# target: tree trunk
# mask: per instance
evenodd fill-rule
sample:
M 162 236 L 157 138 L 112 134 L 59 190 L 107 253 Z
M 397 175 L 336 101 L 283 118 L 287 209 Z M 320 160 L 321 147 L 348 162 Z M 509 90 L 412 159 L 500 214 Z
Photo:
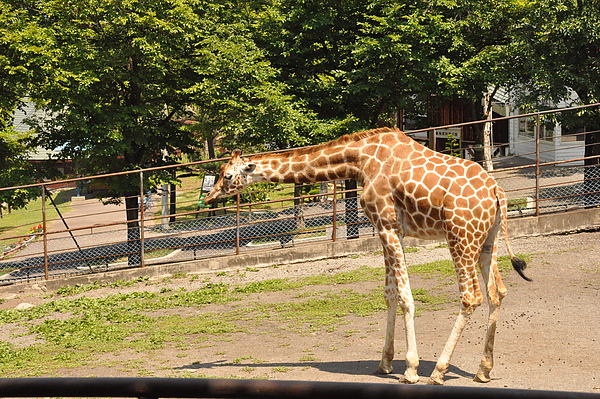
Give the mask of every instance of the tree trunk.
M 345 198 L 346 198 L 345 205 L 345 220 L 347 231 L 347 238 L 350 239 L 359 237 L 358 212 L 358 206 L 357 191 L 355 191 L 357 188 L 357 182 L 354 180 L 345 180 L 345 186 L 346 190 L 353 190 L 346 193 Z
M 473 132 L 474 145 L 473 148 L 473 160 L 478 163 L 482 164 L 484 158 L 483 151 L 483 130 L 480 124 L 470 126 Z M 478 101 L 469 102 L 467 109 L 469 114 L 467 120 L 469 121 L 476 121 L 481 119 L 481 103 Z
M 214 159 L 216 158 L 215 149 L 214 143 L 215 135 L 210 135 L 206 140 L 208 155 L 208 159 Z
M 177 207 L 176 198 L 176 185 L 174 184 L 170 184 L 169 195 L 169 202 L 170 222 L 175 224 L 176 220 L 176 216 L 175 216 L 177 212 L 176 207 Z
M 141 239 L 139 219 L 139 209 L 140 203 L 139 198 L 136 194 L 131 196 L 127 196 L 125 200 L 127 219 L 127 241 L 126 250 L 128 258 L 128 266 L 140 266 L 141 262 Z M 141 203 L 143 207 L 143 199 Z
M 483 165 L 486 171 L 493 171 L 492 154 L 492 140 L 493 126 L 491 120 L 492 118 L 492 95 L 489 91 L 484 94 L 484 119 L 488 120 L 491 122 L 485 122 L 483 130 Z

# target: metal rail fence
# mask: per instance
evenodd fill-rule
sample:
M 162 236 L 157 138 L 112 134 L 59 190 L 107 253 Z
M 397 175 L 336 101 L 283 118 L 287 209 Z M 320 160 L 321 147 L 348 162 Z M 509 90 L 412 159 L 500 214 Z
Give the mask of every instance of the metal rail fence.
M 154 378 L 9 378 L 0 380 L 0 396 L 5 397 L 136 397 L 142 399 L 173 398 L 252 398 L 338 399 L 405 398 L 436 399 L 442 397 L 446 399 L 473 399 L 477 398 L 496 399 L 580 399 L 597 398 L 597 394 L 587 393 L 498 388 L 485 388 L 369 383 L 313 382 L 287 381 L 199 379 Z
M 374 235 L 375 231 L 361 210 L 358 199 L 360 191 L 342 181 L 331 182 L 309 187 L 305 194 L 294 196 L 295 187 L 282 185 L 270 186 L 235 197 L 217 208 L 205 208 L 199 196 L 207 162 L 194 162 L 189 164 L 73 179 L 26 186 L 4 188 L 0 190 L 38 189 L 42 198 L 27 209 L 2 214 L 0 221 L 0 285 L 26 280 L 47 279 L 67 275 L 90 273 L 156 264 L 191 260 L 307 244 L 316 241 L 334 241 Z M 515 217 L 570 210 L 600 205 L 600 167 L 598 157 L 584 158 L 585 135 L 593 133 L 593 128 L 571 134 L 558 134 L 557 128 L 548 127 L 558 114 L 570 113 L 576 117 L 592 105 L 467 123 L 409 132 L 416 140 L 429 141 L 434 148 L 441 134 L 446 136 L 443 150 L 469 158 L 478 149 L 470 142 L 449 140 L 448 132 L 460 133 L 460 128 L 504 121 L 512 122 L 517 128 L 511 143 L 493 143 L 493 148 L 506 156 L 494 158 L 494 176 L 509 195 L 509 216 Z M 105 205 L 94 197 L 106 195 L 107 177 L 113 182 L 119 179 L 138 181 L 134 201 L 124 199 Z M 153 187 L 149 182 L 153 174 L 166 172 L 180 179 L 181 186 L 168 185 Z M 136 214 L 136 219 L 127 221 L 126 214 Z M 135 204 L 135 208 L 126 209 L 124 203 Z

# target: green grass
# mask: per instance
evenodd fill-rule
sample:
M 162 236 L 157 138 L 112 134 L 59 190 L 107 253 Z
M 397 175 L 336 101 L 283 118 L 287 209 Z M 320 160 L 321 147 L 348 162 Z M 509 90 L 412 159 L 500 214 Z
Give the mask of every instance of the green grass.
M 199 177 L 188 177 L 180 179 L 181 183 L 177 188 L 177 213 L 182 213 L 195 212 L 196 210 L 200 187 L 202 182 Z M 293 198 L 294 188 L 293 184 L 280 185 L 280 188 L 269 192 L 268 196 L 271 201 Z M 252 210 L 280 210 L 283 206 L 281 202 L 265 204 L 254 206 Z M 188 216 L 178 217 L 178 221 L 189 219 L 195 219 L 196 215 L 186 215 Z M 159 217 L 161 213 L 161 209 L 157 209 L 154 217 Z M 285 202 L 285 206 L 293 206 L 293 201 Z M 157 206 L 160 200 L 159 199 L 154 201 Z
M 29 234 L 31 228 L 42 223 L 42 202 L 40 198 L 29 203 L 24 209 L 16 210 L 9 214 L 4 213 L 2 218 L 0 218 L 0 239 L 13 236 L 17 236 Z M 56 204 L 63 215 L 70 210 L 70 199 L 74 194 L 74 190 L 70 190 L 60 192 L 53 197 Z M 58 213 L 49 200 L 46 201 L 46 218 L 48 221 L 58 219 Z M 6 245 L 11 244 L 11 242 L 1 241 L 0 245 Z
M 508 199 L 507 204 L 507 211 L 515 211 L 521 209 L 525 209 L 527 206 L 527 198 L 515 198 L 513 199 Z
M 144 278 L 110 284 L 113 288 L 133 287 L 133 292 L 119 292 L 102 297 L 79 296 L 87 292 L 106 286 L 96 283 L 63 288 L 52 295 L 53 300 L 27 310 L 0 310 L 0 329 L 18 325 L 18 338 L 30 343 L 21 347 L 0 340 L 0 367 L 4 377 L 47 376 L 59 375 L 67 370 L 84 367 L 93 368 L 101 354 L 140 353 L 146 358 L 154 358 L 153 353 L 165 348 L 176 348 L 185 354 L 200 345 L 212 346 L 216 342 L 229 339 L 235 334 L 252 334 L 271 325 L 277 331 L 305 335 L 317 332 L 333 332 L 349 322 L 347 317 L 369 317 L 384 313 L 386 308 L 382 290 L 384 275 L 383 267 L 362 266 L 352 271 L 293 279 L 273 279 L 234 286 L 226 284 L 208 284 L 191 292 L 181 288 L 160 287 L 158 292 L 145 291 L 146 286 L 166 283 L 151 282 Z M 456 300 L 430 290 L 420 288 L 413 290 L 418 315 L 425 310 L 437 309 Z M 433 262 L 411 267 L 411 273 L 446 279 L 453 273 L 451 262 Z M 132 360 L 127 363 L 105 360 L 103 365 L 145 375 L 150 372 L 143 362 Z M 275 301 L 264 301 L 261 294 L 284 291 L 286 295 Z M 510 268 L 510 260 L 501 259 L 502 270 Z M 347 329 L 343 334 L 357 334 L 363 332 Z M 184 273 L 168 280 L 189 278 Z M 377 282 L 369 288 L 365 287 L 365 282 Z M 215 308 L 206 308 L 210 305 L 228 305 Z M 305 360 L 310 361 L 308 353 Z

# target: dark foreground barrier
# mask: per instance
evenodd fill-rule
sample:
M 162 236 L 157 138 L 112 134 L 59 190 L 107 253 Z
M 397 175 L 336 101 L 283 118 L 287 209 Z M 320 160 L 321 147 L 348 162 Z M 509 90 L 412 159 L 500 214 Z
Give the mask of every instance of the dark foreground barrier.
M 359 383 L 241 380 L 158 378 L 0 378 L 0 397 L 135 397 L 147 399 L 160 398 L 277 398 L 344 399 L 366 398 L 387 399 L 429 399 L 451 398 L 464 399 L 508 399 L 512 398 L 533 399 L 571 398 L 576 399 L 599 399 L 598 394 L 586 393 L 496 388 L 476 387 L 455 387 L 399 384 L 393 383 Z

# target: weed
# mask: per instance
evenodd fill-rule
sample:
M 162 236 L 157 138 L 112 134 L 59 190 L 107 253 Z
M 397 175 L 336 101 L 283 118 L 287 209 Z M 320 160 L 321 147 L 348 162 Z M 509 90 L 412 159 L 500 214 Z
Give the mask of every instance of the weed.
M 243 356 L 245 357 L 240 357 L 235 359 L 230 363 L 232 364 L 240 364 L 243 362 L 241 361 L 252 359 L 252 356 Z
M 301 362 L 315 362 L 321 360 L 312 355 L 306 355 L 299 358 L 300 363 Z
M 282 373 L 286 373 L 293 370 L 293 368 L 291 367 L 283 366 L 280 366 L 272 368 L 272 371 L 275 372 Z

